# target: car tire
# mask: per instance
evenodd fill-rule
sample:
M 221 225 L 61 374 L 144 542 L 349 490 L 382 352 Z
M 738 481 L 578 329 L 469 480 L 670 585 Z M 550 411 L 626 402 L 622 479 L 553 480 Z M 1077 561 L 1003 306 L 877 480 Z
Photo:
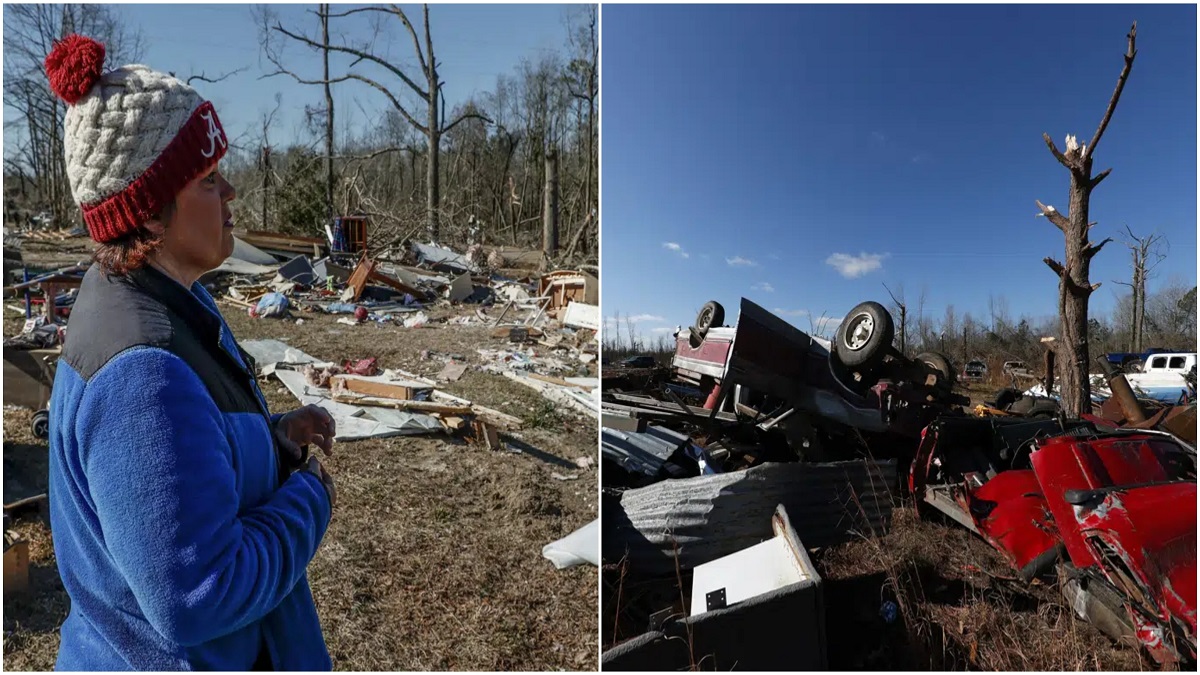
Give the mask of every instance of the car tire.
M 31 421 L 31 431 L 36 438 L 46 440 L 49 436 L 49 415 L 47 410 L 38 410 L 34 415 Z
M 836 354 L 843 364 L 850 367 L 868 370 L 882 362 L 891 347 L 895 329 L 892 317 L 882 305 L 876 302 L 870 301 L 859 304 L 847 313 L 837 330 L 835 338 Z
M 697 315 L 694 325 L 697 332 L 703 337 L 711 327 L 716 326 L 718 327 L 724 324 L 725 314 L 723 306 L 719 303 L 715 301 L 709 301 L 703 305 Z
M 955 382 L 955 373 L 952 365 L 947 357 L 943 354 L 932 352 L 920 353 L 916 358 L 917 362 L 927 365 L 940 374 L 933 388 L 947 391 L 952 390 Z
M 1023 397 L 1023 393 L 1015 388 L 1001 388 L 995 395 L 993 401 L 993 407 L 999 410 L 1007 411 L 1009 407 Z

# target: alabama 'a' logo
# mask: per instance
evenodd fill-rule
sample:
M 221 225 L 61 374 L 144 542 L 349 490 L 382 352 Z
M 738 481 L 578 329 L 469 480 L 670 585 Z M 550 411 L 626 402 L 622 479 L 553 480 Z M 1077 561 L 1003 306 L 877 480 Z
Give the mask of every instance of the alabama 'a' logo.
M 202 151 L 203 156 L 207 158 L 212 158 L 216 151 L 218 142 L 223 150 L 227 145 L 223 132 L 218 126 L 214 116 L 214 112 L 210 110 L 201 114 L 201 117 L 206 121 L 208 126 L 207 135 L 210 146 L 207 151 Z

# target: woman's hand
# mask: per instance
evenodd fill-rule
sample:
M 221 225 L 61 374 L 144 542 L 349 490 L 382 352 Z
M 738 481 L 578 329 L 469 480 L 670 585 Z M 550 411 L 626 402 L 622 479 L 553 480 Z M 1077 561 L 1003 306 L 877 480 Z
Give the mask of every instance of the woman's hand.
M 332 454 L 333 439 L 336 434 L 336 423 L 328 411 L 316 405 L 307 405 L 283 415 L 275 426 L 275 434 L 284 455 L 285 464 L 292 468 L 299 468 L 308 460 L 306 446 L 315 443 L 327 456 Z

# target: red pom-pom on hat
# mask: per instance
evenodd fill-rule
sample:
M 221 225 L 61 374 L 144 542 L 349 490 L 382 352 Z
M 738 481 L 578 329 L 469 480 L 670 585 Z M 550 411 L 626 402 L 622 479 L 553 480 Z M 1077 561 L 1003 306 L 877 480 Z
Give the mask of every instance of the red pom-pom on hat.
M 63 100 L 72 105 L 85 96 L 97 82 L 102 74 L 106 51 L 104 45 L 88 37 L 73 34 L 57 42 L 44 63 L 52 91 Z

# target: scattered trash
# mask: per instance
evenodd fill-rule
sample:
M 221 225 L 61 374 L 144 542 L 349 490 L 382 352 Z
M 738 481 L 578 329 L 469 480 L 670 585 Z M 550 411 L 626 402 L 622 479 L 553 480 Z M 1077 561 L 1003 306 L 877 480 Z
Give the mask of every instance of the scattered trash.
M 262 318 L 281 317 L 287 315 L 289 304 L 287 297 L 280 293 L 273 292 L 265 294 L 255 308 L 255 315 Z

